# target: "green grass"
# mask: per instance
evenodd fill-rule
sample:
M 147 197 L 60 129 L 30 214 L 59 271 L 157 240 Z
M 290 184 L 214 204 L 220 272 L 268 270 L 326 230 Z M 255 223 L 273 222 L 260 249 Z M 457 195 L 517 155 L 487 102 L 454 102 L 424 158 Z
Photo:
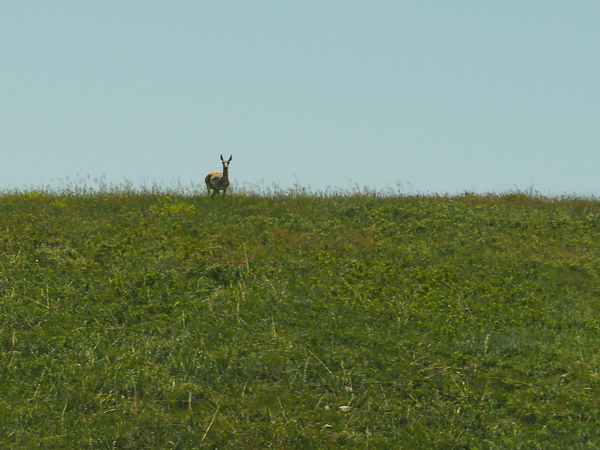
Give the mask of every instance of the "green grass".
M 89 448 L 148 449 L 237 448 L 560 449 L 597 448 L 600 437 L 600 202 L 592 199 L 543 198 L 521 194 L 452 197 L 381 195 L 369 192 L 325 195 L 241 194 L 211 200 L 203 196 L 124 192 L 31 192 L 4 192 L 0 200 L 0 447 L 15 449 L 60 449 Z

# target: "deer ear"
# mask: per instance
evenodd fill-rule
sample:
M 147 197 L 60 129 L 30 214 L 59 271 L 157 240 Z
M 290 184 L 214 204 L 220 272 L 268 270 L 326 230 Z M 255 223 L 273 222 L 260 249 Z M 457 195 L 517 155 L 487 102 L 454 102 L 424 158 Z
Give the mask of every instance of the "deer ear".
M 229 162 L 233 161 L 232 160 L 232 156 L 231 155 L 228 161 Z
M 221 161 L 224 161 L 222 155 L 220 157 Z

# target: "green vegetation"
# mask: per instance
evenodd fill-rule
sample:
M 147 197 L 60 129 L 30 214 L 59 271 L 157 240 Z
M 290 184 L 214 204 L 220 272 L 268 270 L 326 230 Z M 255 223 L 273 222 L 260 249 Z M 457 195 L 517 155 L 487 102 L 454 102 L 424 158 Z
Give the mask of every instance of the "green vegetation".
M 544 198 L 521 194 L 452 197 L 384 195 L 369 192 L 325 195 L 240 193 L 220 199 L 178 193 L 92 192 L 56 194 L 32 191 L 3 193 L 0 205 L 0 447 L 13 449 L 328 448 L 560 449 L 597 448 L 600 435 L 600 202 L 590 199 Z

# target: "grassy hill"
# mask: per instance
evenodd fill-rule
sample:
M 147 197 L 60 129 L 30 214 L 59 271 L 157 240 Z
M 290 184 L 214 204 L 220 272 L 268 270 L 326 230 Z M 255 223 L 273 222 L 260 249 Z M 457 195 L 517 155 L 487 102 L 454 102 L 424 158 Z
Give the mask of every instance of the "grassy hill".
M 57 194 L 33 192 L 4 193 L 0 198 L 0 448 L 22 449 L 360 448 L 551 449 L 597 448 L 600 436 L 600 202 L 591 200 L 539 198 L 523 195 L 434 197 L 350 193 L 337 195 L 237 195 L 211 200 L 205 197 L 146 193 Z

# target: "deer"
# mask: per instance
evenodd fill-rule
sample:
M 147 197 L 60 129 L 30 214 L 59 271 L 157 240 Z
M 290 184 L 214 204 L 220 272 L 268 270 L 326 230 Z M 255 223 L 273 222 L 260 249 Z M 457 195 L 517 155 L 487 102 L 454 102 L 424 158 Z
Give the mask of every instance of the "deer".
M 229 165 L 232 160 L 232 155 L 228 160 L 224 160 L 222 154 L 220 157 L 223 167 L 223 172 L 213 171 L 207 174 L 205 181 L 209 194 L 211 194 L 211 198 L 215 196 L 219 191 L 223 191 L 223 197 L 225 197 L 226 191 L 230 184 L 228 171 Z

